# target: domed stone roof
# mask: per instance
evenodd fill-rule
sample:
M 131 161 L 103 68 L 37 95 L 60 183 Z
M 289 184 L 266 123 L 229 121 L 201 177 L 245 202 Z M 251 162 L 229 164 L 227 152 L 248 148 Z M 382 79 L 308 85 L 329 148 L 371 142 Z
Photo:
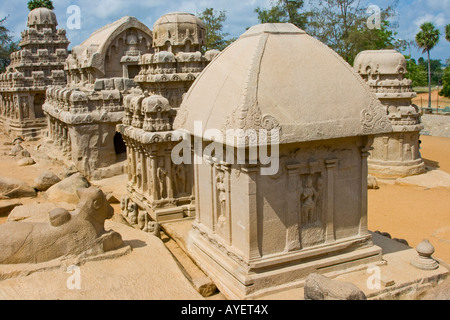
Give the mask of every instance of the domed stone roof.
M 405 74 L 407 69 L 406 66 L 406 60 L 404 56 L 400 53 L 395 50 L 367 50 L 359 53 L 355 59 L 354 67 L 361 75 L 378 74 Z
M 173 46 L 179 46 L 184 45 L 186 41 L 190 41 L 192 45 L 203 45 L 205 41 L 205 25 L 199 18 L 192 14 L 181 12 L 173 12 L 165 15 L 159 18 L 155 23 L 153 27 L 153 33 L 154 37 L 153 42 L 153 47 L 163 47 L 168 41 Z
M 28 27 L 36 26 L 38 25 L 57 26 L 58 24 L 55 13 L 51 10 L 47 8 L 41 7 L 39 8 L 34 9 L 29 13 L 28 17 L 28 21 L 27 23 Z
M 185 129 L 194 134 L 194 121 L 201 121 L 203 130 L 217 129 L 225 133 L 227 129 L 281 129 L 280 143 L 300 142 L 385 133 L 393 130 L 381 104 L 362 78 L 339 55 L 323 44 L 292 24 L 263 24 L 252 27 L 237 40 L 216 57 L 197 79 L 188 92 L 177 115 L 174 125 L 175 129 Z

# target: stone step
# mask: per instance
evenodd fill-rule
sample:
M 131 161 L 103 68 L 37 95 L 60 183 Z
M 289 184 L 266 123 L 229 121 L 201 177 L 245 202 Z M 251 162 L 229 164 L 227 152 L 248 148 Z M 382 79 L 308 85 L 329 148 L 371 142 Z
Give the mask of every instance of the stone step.
M 187 278 L 193 285 L 198 292 L 204 297 L 209 297 L 215 295 L 217 292 L 217 288 L 210 278 L 206 276 L 203 272 L 192 260 L 183 249 L 179 246 L 177 242 L 164 232 L 161 232 L 161 238 L 167 248 L 171 253 L 175 259 L 178 263 L 181 270 Z

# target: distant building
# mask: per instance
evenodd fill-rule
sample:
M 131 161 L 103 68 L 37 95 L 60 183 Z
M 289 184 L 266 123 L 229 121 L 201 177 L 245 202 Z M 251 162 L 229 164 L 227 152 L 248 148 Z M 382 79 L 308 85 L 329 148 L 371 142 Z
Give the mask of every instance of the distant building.
M 46 101 L 43 109 L 48 119 L 49 142 L 52 146 L 56 146 L 63 152 L 65 160 L 70 160 L 80 172 L 91 178 L 103 178 L 122 173 L 125 167 L 124 162 L 126 149 L 121 136 L 115 130 L 117 124 L 121 123 L 124 114 L 123 97 L 136 85 L 132 79 L 139 73 L 139 60 L 142 55 L 153 52 L 152 43 L 152 32 L 142 23 L 133 17 L 124 17 L 96 31 L 80 45 L 73 48 L 64 66 L 67 74 L 67 86 L 51 86 L 47 91 Z
M 39 138 L 46 129 L 46 119 L 42 109 L 47 88 L 52 85 L 66 85 L 64 66 L 67 55 L 68 42 L 65 29 L 56 29 L 58 24 L 55 13 L 47 8 L 38 8 L 31 11 L 28 16 L 28 29 L 22 32 L 22 39 L 19 44 L 22 49 L 11 54 L 11 64 L 7 67 L 7 71 L 0 75 L 0 124 L 7 133 L 13 136 L 20 136 L 24 138 Z
M 373 148 L 368 159 L 369 173 L 382 178 L 392 178 L 409 176 L 424 173 L 426 169 L 423 159 L 421 158 L 419 141 L 420 131 L 425 127 L 421 122 L 419 108 L 413 104 L 412 100 L 416 95 L 411 86 L 411 81 L 403 76 L 407 73 L 405 56 L 394 50 L 371 50 L 358 53 L 354 63 L 354 68 L 360 74 L 370 87 L 372 91 L 381 102 L 393 128 L 393 132 L 375 136 L 373 140 Z

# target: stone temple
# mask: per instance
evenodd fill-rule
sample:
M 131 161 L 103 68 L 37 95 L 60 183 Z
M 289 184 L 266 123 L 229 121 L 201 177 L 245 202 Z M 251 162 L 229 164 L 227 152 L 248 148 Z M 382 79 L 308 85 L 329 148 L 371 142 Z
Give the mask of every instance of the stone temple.
M 117 126 L 117 130 L 122 136 L 127 146 L 128 160 L 128 198 L 124 204 L 124 214 L 132 224 L 137 224 L 137 207 L 149 213 L 153 220 L 160 222 L 194 216 L 193 191 L 194 180 L 192 164 L 174 164 L 171 159 L 172 148 L 179 142 L 179 135 L 173 131 L 172 125 L 184 95 L 206 66 L 219 53 L 216 49 L 201 54 L 201 47 L 205 45 L 205 27 L 202 21 L 192 14 L 176 12 L 165 15 L 156 21 L 153 28 L 154 41 L 153 46 L 155 53 L 142 55 L 139 62 L 140 72 L 134 79 L 140 87 L 124 97 L 124 113 L 123 123 Z
M 380 178 L 396 178 L 425 173 L 425 165 L 421 157 L 419 140 L 420 132 L 424 127 L 422 123 L 418 107 L 412 104 L 412 100 L 416 95 L 411 86 L 411 80 L 404 78 L 406 71 L 406 59 L 402 54 L 394 50 L 372 50 L 359 53 L 354 62 L 354 69 L 361 75 L 384 106 L 385 111 L 388 116 L 393 128 L 393 132 L 388 134 L 376 135 L 373 142 L 373 148 L 368 159 L 369 167 L 369 173 Z
M 194 142 L 203 139 L 194 149 L 194 157 L 203 161 L 194 162 L 195 196 L 196 214 L 188 240 L 188 251 L 196 262 L 212 279 L 223 293 L 230 299 L 256 298 L 264 294 L 301 285 L 310 272 L 331 272 L 381 262 L 381 249 L 373 244 L 367 228 L 367 160 L 370 148 L 370 136 L 392 132 L 391 124 L 380 102 L 360 76 L 340 57 L 328 47 L 291 24 L 265 24 L 252 27 L 218 56 L 198 78 L 188 92 L 175 119 L 174 128 L 187 131 Z M 228 136 L 229 130 L 244 133 L 244 145 L 237 144 L 235 138 L 221 142 L 219 136 Z M 270 148 L 272 165 L 280 159 L 274 174 L 267 174 L 270 162 L 262 154 Z M 243 162 L 235 161 L 238 154 L 245 155 Z
M 43 109 L 48 119 L 48 131 L 50 148 L 56 147 L 63 152 L 64 158 L 72 161 L 78 170 L 88 177 L 99 179 L 123 173 L 124 168 L 123 161 L 125 157 L 126 149 L 121 136 L 115 130 L 116 125 L 121 123 L 124 114 L 123 97 L 129 90 L 135 86 L 133 79 L 139 72 L 139 60 L 140 56 L 153 51 L 152 44 L 152 32 L 143 24 L 135 18 L 126 16 L 96 31 L 80 45 L 74 47 L 71 54 L 67 59 L 65 66 L 67 77 L 67 86 L 55 86 L 48 88 L 46 95 L 46 101 Z
M 23 31 L 20 43 L 21 50 L 11 54 L 11 64 L 7 67 L 7 71 L 0 75 L 0 124 L 9 135 L 21 137 L 27 139 L 39 138 L 46 129 L 47 123 L 42 107 L 44 103 L 46 90 L 49 85 L 65 85 L 66 81 L 64 70 L 64 65 L 68 54 L 67 50 L 69 43 L 64 29 L 57 29 L 58 23 L 54 12 L 46 8 L 38 8 L 31 11 L 28 16 L 27 30 Z

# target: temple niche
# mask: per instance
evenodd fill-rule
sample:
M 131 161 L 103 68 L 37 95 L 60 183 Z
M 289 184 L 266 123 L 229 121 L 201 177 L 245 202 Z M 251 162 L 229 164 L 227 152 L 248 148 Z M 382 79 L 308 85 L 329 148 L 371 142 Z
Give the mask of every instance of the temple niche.
M 368 160 L 369 166 L 369 173 L 380 178 L 396 178 L 425 173 L 425 165 L 420 153 L 419 137 L 421 131 L 424 127 L 422 123 L 418 107 L 411 103 L 416 94 L 411 88 L 411 81 L 403 76 L 407 73 L 405 56 L 394 50 L 374 50 L 372 51 L 364 51 L 358 54 L 354 63 L 355 70 L 361 75 L 384 106 L 385 111 L 391 122 L 393 129 L 392 133 L 374 136 L 373 147 Z
M 36 139 L 41 137 L 46 128 L 47 123 L 42 108 L 45 98 L 46 89 L 51 85 L 66 85 L 64 66 L 67 55 L 67 50 L 69 43 L 64 29 L 57 29 L 58 23 L 54 12 L 46 8 L 38 8 L 31 11 L 28 16 L 28 29 L 22 32 L 22 38 L 19 44 L 21 50 L 11 54 L 11 62 L 5 73 L 0 74 L 0 124 L 7 133 L 13 136 L 20 136 L 27 139 Z
M 192 164 L 174 164 L 171 159 L 172 148 L 177 145 L 181 136 L 173 130 L 172 125 L 184 95 L 206 66 L 219 52 L 215 49 L 202 54 L 201 49 L 205 42 L 205 28 L 203 22 L 193 14 L 176 12 L 165 15 L 156 21 L 153 28 L 153 44 L 154 54 L 143 54 L 139 60 L 140 71 L 135 80 L 139 87 L 124 97 L 124 113 L 123 123 L 118 125 L 117 130 L 122 136 L 127 146 L 128 162 L 128 199 L 126 200 L 149 214 L 151 219 L 160 222 L 193 217 L 195 207 L 193 193 L 194 180 Z M 123 214 L 133 224 L 137 224 L 134 212 L 125 205 Z
M 135 85 L 133 78 L 138 74 L 140 57 L 145 54 L 153 52 L 152 45 L 152 32 L 143 24 L 135 18 L 126 16 L 96 31 L 79 46 L 74 47 L 66 62 L 65 67 L 67 75 L 67 86 L 51 86 L 47 91 L 44 109 L 48 122 L 48 139 L 51 147 L 57 146 L 67 160 L 71 160 L 79 171 L 91 178 L 96 179 L 104 178 L 123 173 L 125 169 L 126 151 L 122 137 L 115 130 L 116 125 L 121 123 L 124 113 L 123 98 Z
M 392 132 L 391 125 L 379 100 L 372 94 L 363 80 L 339 55 L 292 24 L 264 24 L 252 27 L 218 56 L 198 78 L 186 95 L 174 123 L 175 130 L 189 132 L 191 142 L 202 140 L 201 148 L 194 148 L 195 208 L 196 214 L 188 240 L 188 252 L 198 265 L 207 273 L 225 296 L 230 299 L 251 299 L 283 289 L 302 286 L 309 273 L 339 272 L 381 262 L 381 249 L 374 245 L 367 229 L 367 160 L 371 136 Z

